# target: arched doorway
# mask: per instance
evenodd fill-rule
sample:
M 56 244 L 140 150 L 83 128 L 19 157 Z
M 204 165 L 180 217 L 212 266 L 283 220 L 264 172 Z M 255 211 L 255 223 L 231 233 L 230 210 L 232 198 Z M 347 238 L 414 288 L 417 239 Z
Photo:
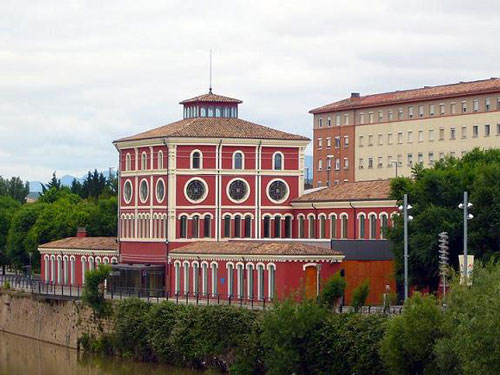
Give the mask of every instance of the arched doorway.
M 318 270 L 316 264 L 309 264 L 304 266 L 305 274 L 305 297 L 308 299 L 314 299 L 317 297 L 318 285 L 317 286 L 318 278 L 318 273 L 317 275 Z

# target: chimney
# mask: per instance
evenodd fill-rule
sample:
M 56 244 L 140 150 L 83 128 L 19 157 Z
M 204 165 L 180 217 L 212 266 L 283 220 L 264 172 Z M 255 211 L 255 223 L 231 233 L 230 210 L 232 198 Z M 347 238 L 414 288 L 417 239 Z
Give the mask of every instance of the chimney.
M 360 93 L 358 92 L 352 92 L 351 95 L 351 99 L 360 99 Z
M 77 231 L 76 237 L 79 238 L 83 238 L 87 237 L 87 235 L 86 228 L 84 227 L 79 227 L 78 226 Z

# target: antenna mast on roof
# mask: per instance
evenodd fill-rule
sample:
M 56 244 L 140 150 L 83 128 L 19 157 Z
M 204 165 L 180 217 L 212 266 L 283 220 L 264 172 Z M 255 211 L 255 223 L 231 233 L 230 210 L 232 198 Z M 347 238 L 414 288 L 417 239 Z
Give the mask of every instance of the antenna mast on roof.
M 209 78 L 210 76 L 209 91 L 210 95 L 212 92 L 212 49 L 210 49 L 210 73 Z

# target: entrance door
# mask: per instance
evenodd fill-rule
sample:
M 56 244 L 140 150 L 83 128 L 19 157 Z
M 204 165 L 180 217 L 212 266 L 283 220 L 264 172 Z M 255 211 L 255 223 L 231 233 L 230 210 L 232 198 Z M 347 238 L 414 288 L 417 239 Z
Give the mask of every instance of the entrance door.
M 305 270 L 305 290 L 306 298 L 309 299 L 315 299 L 317 296 L 317 267 L 315 266 L 308 266 Z

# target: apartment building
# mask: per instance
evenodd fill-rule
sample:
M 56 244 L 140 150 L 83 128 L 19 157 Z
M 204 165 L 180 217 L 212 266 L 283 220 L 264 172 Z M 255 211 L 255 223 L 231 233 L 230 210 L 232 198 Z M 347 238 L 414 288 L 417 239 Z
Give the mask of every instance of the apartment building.
M 354 181 L 390 178 L 397 175 L 409 176 L 414 165 L 421 162 L 426 168 L 447 155 L 459 157 L 476 147 L 484 149 L 500 147 L 500 79 L 493 78 L 485 80 L 467 82 L 362 96 L 354 92 L 349 98 L 314 109 L 310 111 L 314 116 L 314 186 L 326 186 L 330 176 L 330 184 L 340 183 L 345 180 Z M 327 146 L 330 139 L 349 133 L 349 150 L 341 148 L 339 153 L 331 153 Z M 338 179 L 332 171 L 336 164 L 329 170 L 329 160 L 341 158 L 347 158 L 346 165 L 353 168 L 341 169 Z M 327 119 L 341 119 L 330 126 Z

